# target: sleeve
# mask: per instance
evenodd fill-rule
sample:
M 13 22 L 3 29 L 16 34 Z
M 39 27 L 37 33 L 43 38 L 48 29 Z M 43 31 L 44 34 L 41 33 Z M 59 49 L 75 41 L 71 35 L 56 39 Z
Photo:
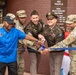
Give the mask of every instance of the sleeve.
M 76 27 L 69 35 L 67 38 L 60 42 L 51 47 L 49 47 L 49 49 L 54 48 L 61 48 L 66 47 L 71 44 L 76 40 Z
M 18 38 L 21 40 L 25 39 L 26 35 L 27 34 L 19 30 L 18 31 Z
M 32 49 L 37 50 L 37 48 L 38 47 L 34 46 L 34 42 L 32 41 L 31 41 L 24 39 L 23 42 L 23 44 Z
M 26 34 L 31 33 L 32 35 L 32 28 L 30 22 L 29 25 L 28 23 L 24 29 L 24 31 Z
M 33 43 L 35 42 L 31 41 L 25 39 L 24 38 L 23 43 L 28 46 L 33 46 L 35 44 Z

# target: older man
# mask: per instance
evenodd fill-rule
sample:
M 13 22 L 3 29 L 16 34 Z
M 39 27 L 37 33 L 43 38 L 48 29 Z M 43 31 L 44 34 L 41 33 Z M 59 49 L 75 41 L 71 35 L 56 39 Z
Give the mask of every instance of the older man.
M 46 15 L 47 23 L 47 25 L 45 25 L 44 29 L 42 33 L 42 34 L 45 38 L 47 40 L 48 46 L 49 47 L 54 45 L 62 40 L 63 40 L 64 36 L 63 33 L 64 33 L 62 29 L 57 26 L 57 23 L 58 19 L 57 15 L 54 14 L 50 12 L 49 11 Z M 49 59 L 50 59 L 49 65 L 50 63 L 49 67 L 50 65 L 50 75 L 60 75 L 61 66 L 62 62 L 63 54 L 64 54 L 64 50 L 62 51 L 54 51 L 49 53 L 50 55 Z
M 76 47 L 76 15 L 74 14 L 71 15 L 70 14 L 67 18 L 66 24 L 70 27 L 71 27 L 72 30 L 68 37 L 62 41 L 53 46 L 48 48 L 48 50 L 46 49 L 44 50 L 46 51 L 50 50 L 48 51 L 52 51 L 51 48 L 61 48 L 66 47 L 70 45 L 72 47 Z M 74 50 L 70 50 L 72 51 L 69 51 L 71 59 L 70 72 L 71 75 L 76 75 L 76 51 Z

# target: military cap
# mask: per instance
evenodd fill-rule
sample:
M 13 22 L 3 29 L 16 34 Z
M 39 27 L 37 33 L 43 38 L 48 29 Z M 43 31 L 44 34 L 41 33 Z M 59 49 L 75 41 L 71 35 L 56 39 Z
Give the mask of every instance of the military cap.
M 66 23 L 70 23 L 69 24 L 76 22 L 76 15 L 74 14 L 70 15 L 67 17 Z
M 12 13 L 7 13 L 6 16 L 9 16 L 13 18 L 14 19 L 17 17 Z
M 10 16 L 5 16 L 3 19 L 3 21 L 5 21 L 9 24 L 15 25 L 14 19 Z
M 46 18 L 49 19 L 57 18 L 56 19 L 59 17 L 54 14 L 50 12 L 46 14 Z
M 25 10 L 18 10 L 16 13 L 18 17 L 27 17 L 26 12 Z

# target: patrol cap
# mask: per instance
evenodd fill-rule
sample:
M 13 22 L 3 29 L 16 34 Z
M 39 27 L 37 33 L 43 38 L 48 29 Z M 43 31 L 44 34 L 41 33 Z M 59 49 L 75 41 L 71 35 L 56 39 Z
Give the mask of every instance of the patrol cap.
M 46 18 L 50 20 L 54 19 L 53 18 L 57 19 L 59 17 L 54 14 L 50 12 L 46 14 Z
M 74 14 L 70 15 L 67 17 L 66 23 L 70 24 L 76 22 L 76 15 Z
M 17 17 L 12 13 L 7 13 L 6 16 L 9 16 L 13 18 L 14 19 Z
M 5 21 L 9 24 L 10 24 L 14 25 L 15 23 L 13 18 L 9 16 L 5 16 L 3 19 L 3 21 Z
M 25 10 L 20 10 L 16 12 L 17 16 L 20 17 L 27 17 L 26 12 Z
M 31 17 L 33 15 L 39 15 L 39 13 L 35 10 L 34 9 L 31 13 Z

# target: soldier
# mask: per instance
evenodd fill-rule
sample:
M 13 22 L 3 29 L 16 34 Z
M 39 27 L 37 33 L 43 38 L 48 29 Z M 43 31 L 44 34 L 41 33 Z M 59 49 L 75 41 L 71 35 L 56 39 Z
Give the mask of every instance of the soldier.
M 70 59 L 69 52 L 66 48 L 65 50 L 62 62 L 62 66 L 61 71 L 65 72 L 64 73 L 64 75 L 68 75 L 70 70 Z M 64 39 L 70 34 L 70 30 L 69 33 L 67 30 L 64 34 Z M 67 45 L 67 47 L 68 47 L 68 46 Z
M 36 37 L 34 38 L 38 38 L 38 34 L 40 34 L 42 32 L 43 28 L 43 22 L 39 19 L 39 15 L 37 11 L 35 10 L 34 9 L 31 13 L 31 20 L 27 25 L 24 30 L 25 32 L 26 33 L 30 35 Z M 28 47 L 28 49 L 30 57 L 30 71 L 31 75 L 37 75 L 38 63 L 39 65 L 40 57 L 41 57 L 40 53 L 36 51 L 37 49 L 36 50 Z M 41 47 L 39 45 L 36 47 Z
M 18 56 L 18 60 L 20 60 L 20 61 L 18 61 L 18 64 L 20 64 L 20 65 L 18 65 L 18 75 L 21 75 L 19 73 L 21 73 L 23 75 L 24 72 L 24 60 L 22 56 L 22 54 L 20 55 L 18 54 L 19 56 Z M 20 22 L 18 20 L 17 21 L 15 15 L 13 13 L 7 13 L 6 16 L 12 16 L 12 18 L 14 18 L 14 20 L 16 24 L 15 26 L 18 29 L 23 32 L 23 28 L 24 26 L 23 25 L 25 22 L 24 23 Z M 22 14 L 21 14 L 24 18 L 26 22 L 26 15 L 24 10 L 20 10 L 20 11 L 23 11 L 21 12 Z M 23 44 L 22 41 L 19 40 L 19 42 L 20 42 L 19 45 L 21 45 L 22 47 Z M 20 52 L 18 49 L 18 53 Z M 22 57 L 22 59 L 20 58 L 19 57 Z M 20 67 L 21 67 L 21 70 L 20 70 Z M 21 47 L 20 49 L 22 49 Z M 21 61 L 23 62 L 21 63 Z M 21 23 L 19 24 L 19 23 Z M 21 65 L 21 64 L 23 64 Z M 21 43 L 21 44 L 20 43 Z M 21 52 L 22 52 L 22 51 Z M 21 59 L 21 60 L 20 60 Z
M 63 40 L 64 37 L 63 32 L 57 25 L 57 21 L 58 17 L 54 14 L 50 12 L 46 14 L 47 21 L 47 25 L 45 25 L 44 30 L 42 33 L 42 34 L 45 38 L 47 40 L 48 46 L 49 47 L 54 45 L 62 40 Z M 50 52 L 50 63 L 49 61 L 50 67 L 50 75 L 60 75 L 61 66 L 62 62 L 62 58 L 63 58 L 64 51 L 52 51 L 54 52 Z
M 48 50 L 46 48 L 44 52 L 49 51 L 52 51 L 51 48 L 61 48 L 66 47 L 70 45 L 72 47 L 76 47 L 76 15 L 75 14 L 71 14 L 73 15 L 69 15 L 67 18 L 66 23 L 69 27 L 71 27 L 72 30 L 68 37 L 62 41 L 53 46 L 48 48 Z M 70 50 L 72 51 L 69 51 L 71 61 L 70 68 L 70 74 L 72 75 L 76 75 L 76 51 L 74 50 Z

